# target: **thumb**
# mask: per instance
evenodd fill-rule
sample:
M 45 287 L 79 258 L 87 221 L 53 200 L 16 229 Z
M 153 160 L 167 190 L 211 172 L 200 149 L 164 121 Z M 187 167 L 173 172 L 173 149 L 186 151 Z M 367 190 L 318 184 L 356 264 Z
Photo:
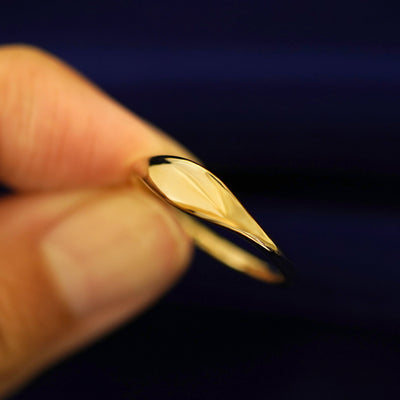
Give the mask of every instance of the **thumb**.
M 134 188 L 81 191 L 76 192 L 31 194 L 2 200 L 0 204 L 0 256 L 2 263 L 0 278 L 0 395 L 7 393 L 57 359 L 110 329 L 128 317 L 137 314 L 162 294 L 180 275 L 188 261 L 191 247 L 187 238 L 163 204 L 136 185 Z

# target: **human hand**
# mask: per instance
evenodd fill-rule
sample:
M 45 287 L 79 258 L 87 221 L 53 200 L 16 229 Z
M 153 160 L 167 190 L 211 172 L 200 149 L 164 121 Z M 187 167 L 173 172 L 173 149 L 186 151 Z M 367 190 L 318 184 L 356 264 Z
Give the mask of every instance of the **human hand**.
M 59 60 L 39 50 L 21 46 L 0 47 L 0 181 L 16 191 L 0 201 L 0 396 L 10 392 L 55 361 L 115 327 L 123 321 L 138 314 L 165 292 L 183 272 L 191 255 L 191 244 L 168 209 L 138 184 L 125 185 L 131 174 L 143 175 L 145 158 L 157 154 L 188 155 L 182 147 L 120 106 Z

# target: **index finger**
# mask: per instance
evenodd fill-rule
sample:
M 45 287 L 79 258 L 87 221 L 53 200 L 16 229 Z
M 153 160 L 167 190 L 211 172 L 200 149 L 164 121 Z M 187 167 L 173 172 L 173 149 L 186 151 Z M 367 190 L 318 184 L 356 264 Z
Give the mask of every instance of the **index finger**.
M 21 190 L 44 189 L 54 189 L 115 184 L 124 181 L 132 170 L 140 175 L 144 170 L 143 160 L 155 154 L 167 154 L 188 155 L 183 147 L 155 129 L 114 101 L 72 69 L 56 58 L 40 50 L 23 46 L 7 46 L 0 49 L 0 181 L 10 186 Z

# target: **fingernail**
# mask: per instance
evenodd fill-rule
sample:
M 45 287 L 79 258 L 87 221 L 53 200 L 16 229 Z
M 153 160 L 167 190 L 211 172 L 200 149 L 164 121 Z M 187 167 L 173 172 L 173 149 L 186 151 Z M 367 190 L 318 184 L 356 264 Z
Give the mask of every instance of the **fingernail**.
M 189 259 L 190 247 L 188 240 L 170 213 L 152 196 L 136 191 L 123 191 L 116 193 L 104 195 L 93 203 L 87 204 L 62 221 L 44 236 L 41 246 L 44 262 L 57 291 L 72 311 L 78 315 L 90 313 L 100 308 L 131 296 L 139 296 L 143 293 L 154 292 L 155 297 L 177 277 Z

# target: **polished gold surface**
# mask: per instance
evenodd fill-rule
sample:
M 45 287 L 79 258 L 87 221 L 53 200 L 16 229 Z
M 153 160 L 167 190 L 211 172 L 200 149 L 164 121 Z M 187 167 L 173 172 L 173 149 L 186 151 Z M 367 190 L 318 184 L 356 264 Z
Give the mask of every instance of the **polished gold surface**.
M 281 271 L 286 262 L 279 249 L 250 215 L 225 185 L 216 176 L 200 165 L 194 162 L 183 158 L 170 156 L 157 156 L 149 160 L 148 174 L 143 180 L 150 189 L 170 204 L 187 214 L 181 213 L 179 217 L 184 228 L 199 247 L 227 265 L 258 279 L 271 283 L 283 283 L 285 279 L 284 271 Z M 216 234 L 194 219 L 186 215 L 191 214 L 198 218 L 214 223 L 234 231 L 248 239 L 263 249 L 266 256 L 265 261 L 253 255 Z M 272 264 L 269 258 L 275 260 Z

